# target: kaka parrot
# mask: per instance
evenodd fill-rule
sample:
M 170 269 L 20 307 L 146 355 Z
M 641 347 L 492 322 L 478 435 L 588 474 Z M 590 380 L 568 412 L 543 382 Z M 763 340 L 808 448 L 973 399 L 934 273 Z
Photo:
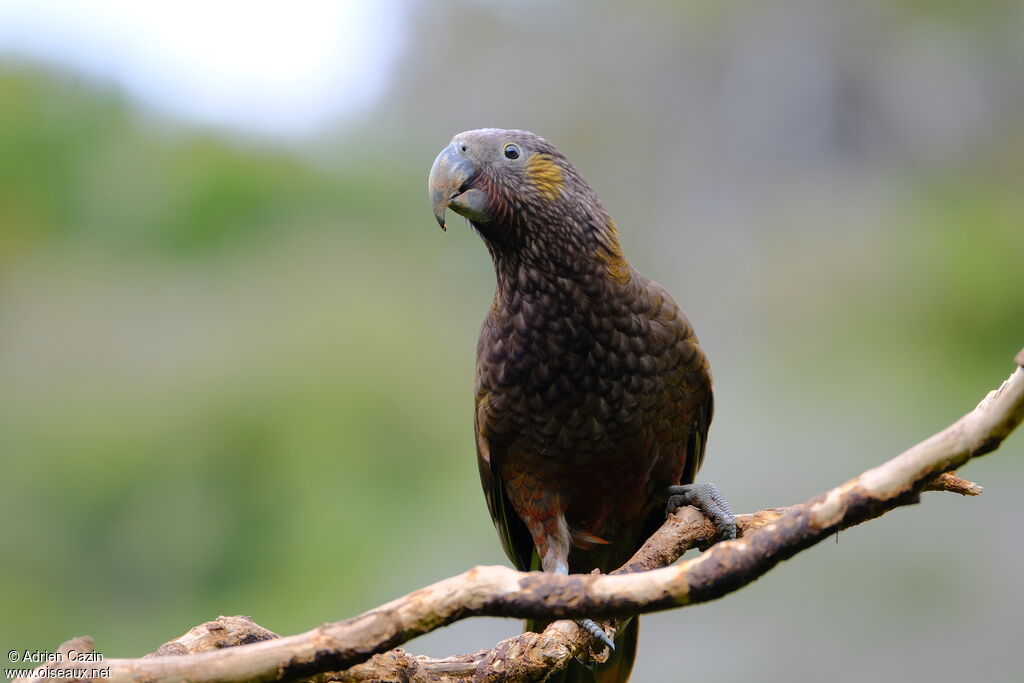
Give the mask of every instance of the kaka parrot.
M 706 357 L 692 327 L 666 289 L 635 270 L 622 254 L 614 221 L 576 168 L 547 140 L 522 130 L 481 129 L 459 133 L 438 155 L 429 174 L 429 193 L 436 219 L 444 229 L 446 208 L 462 215 L 485 242 L 495 269 L 497 289 L 481 330 L 477 348 L 474 422 L 479 469 L 487 504 L 507 555 L 518 569 L 565 573 L 609 572 L 621 566 L 665 520 L 665 505 L 697 504 L 718 525 L 720 538 L 735 537 L 734 515 L 711 484 L 691 484 L 701 464 L 713 408 L 712 382 Z M 635 654 L 638 618 L 631 619 L 612 643 L 603 630 L 588 618 L 577 622 L 615 650 L 607 663 L 590 669 L 574 661 L 567 675 L 574 680 L 627 680 Z

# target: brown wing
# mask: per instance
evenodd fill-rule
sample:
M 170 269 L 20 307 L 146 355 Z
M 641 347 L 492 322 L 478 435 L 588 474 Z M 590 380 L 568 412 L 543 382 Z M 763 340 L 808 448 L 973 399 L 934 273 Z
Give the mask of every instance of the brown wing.
M 704 459 L 707 435 L 713 415 L 713 395 L 709 364 L 690 323 L 669 293 L 658 283 L 644 278 L 646 292 L 656 313 L 652 317 L 651 352 L 657 356 L 662 382 L 661 408 L 657 411 L 672 423 L 672 440 L 683 447 L 684 463 L 680 483 L 692 483 Z
M 654 311 L 652 318 L 651 351 L 658 359 L 659 372 L 662 379 L 658 407 L 653 413 L 662 419 L 659 424 L 671 426 L 651 432 L 650 437 L 655 440 L 663 452 L 674 453 L 675 468 L 670 475 L 665 469 L 656 479 L 655 496 L 665 494 L 658 490 L 668 485 L 692 483 L 704 460 L 708 431 L 713 416 L 714 404 L 709 364 L 700 346 L 692 327 L 670 294 L 660 284 L 641 277 L 644 281 L 644 290 Z M 650 514 L 645 525 L 643 539 L 654 532 L 664 521 L 664 509 L 657 506 Z M 672 467 L 672 462 L 665 462 L 665 466 Z
M 680 483 L 684 484 L 691 483 L 695 480 L 697 472 L 703 463 L 705 452 L 707 436 L 713 414 L 714 403 L 713 394 L 709 388 L 705 401 L 697 408 L 693 424 L 693 432 L 687 442 L 687 452 L 688 456 Z
M 492 405 L 488 394 L 478 391 L 474 422 L 479 472 L 488 508 L 505 553 L 519 570 L 527 571 L 538 567 L 533 567 L 535 555 L 533 540 L 525 524 L 513 508 L 506 492 L 501 472 L 504 450 L 510 446 L 497 437 L 501 430 L 501 423 L 507 416 Z

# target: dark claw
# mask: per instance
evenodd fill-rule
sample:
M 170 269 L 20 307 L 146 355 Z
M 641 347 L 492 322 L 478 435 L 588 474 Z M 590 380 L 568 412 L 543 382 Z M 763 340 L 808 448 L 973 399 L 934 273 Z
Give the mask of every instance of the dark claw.
M 680 507 L 686 505 L 692 505 L 705 514 L 717 529 L 716 540 L 728 540 L 735 539 L 737 535 L 737 528 L 734 514 L 729 504 L 725 501 L 717 487 L 710 483 L 704 483 L 670 486 L 668 491 L 669 496 L 666 513 L 670 514 Z
M 586 619 L 580 619 L 575 622 L 595 638 L 601 642 L 614 652 L 615 646 L 611 638 L 607 635 L 603 629 L 592 620 L 588 618 Z

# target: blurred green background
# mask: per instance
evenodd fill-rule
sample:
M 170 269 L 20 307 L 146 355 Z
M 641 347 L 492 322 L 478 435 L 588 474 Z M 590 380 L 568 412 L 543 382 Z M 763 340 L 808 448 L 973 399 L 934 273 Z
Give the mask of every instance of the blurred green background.
M 431 217 L 424 184 L 433 156 L 460 130 L 484 126 L 529 128 L 555 142 L 588 178 L 618 221 L 626 252 L 637 267 L 672 291 L 699 331 L 716 375 L 718 408 L 702 478 L 716 482 L 741 512 L 801 501 L 899 452 L 958 417 L 1007 376 L 1024 337 L 1024 13 L 1019 2 L 816 3 L 791 0 L 771 3 L 408 2 L 390 5 L 394 57 L 373 100 L 299 132 L 277 133 L 202 122 L 139 101 L 128 86 L 58 63 L 0 49 L 0 584 L 0 646 L 51 649 L 68 637 L 89 633 L 107 657 L 142 655 L 206 619 L 239 612 L 284 635 L 348 616 L 478 563 L 504 563 L 477 481 L 471 415 L 474 342 L 494 285 L 486 250 L 459 220 L 443 236 Z M 987 487 L 980 500 L 939 494 L 806 552 L 727 600 L 645 618 L 636 680 L 1012 680 L 1018 673 L 1024 547 L 1016 519 L 1024 478 L 1024 436 L 962 472 Z M 485 619 L 456 625 L 408 645 L 411 651 L 442 655 L 484 648 L 518 630 L 516 621 Z

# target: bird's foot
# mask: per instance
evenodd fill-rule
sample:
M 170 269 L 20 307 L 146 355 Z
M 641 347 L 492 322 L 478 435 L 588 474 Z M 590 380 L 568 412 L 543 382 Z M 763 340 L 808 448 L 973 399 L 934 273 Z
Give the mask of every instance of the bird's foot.
M 705 514 L 714 525 L 717 531 L 715 541 L 736 539 L 737 533 L 737 528 L 734 514 L 729 504 L 725 501 L 717 487 L 710 483 L 704 482 L 681 485 L 670 486 L 668 491 L 669 495 L 666 512 L 670 514 L 680 507 L 687 505 L 692 505 Z
M 593 637 L 614 652 L 615 648 L 614 642 L 600 626 L 590 618 L 576 620 L 576 623 Z

